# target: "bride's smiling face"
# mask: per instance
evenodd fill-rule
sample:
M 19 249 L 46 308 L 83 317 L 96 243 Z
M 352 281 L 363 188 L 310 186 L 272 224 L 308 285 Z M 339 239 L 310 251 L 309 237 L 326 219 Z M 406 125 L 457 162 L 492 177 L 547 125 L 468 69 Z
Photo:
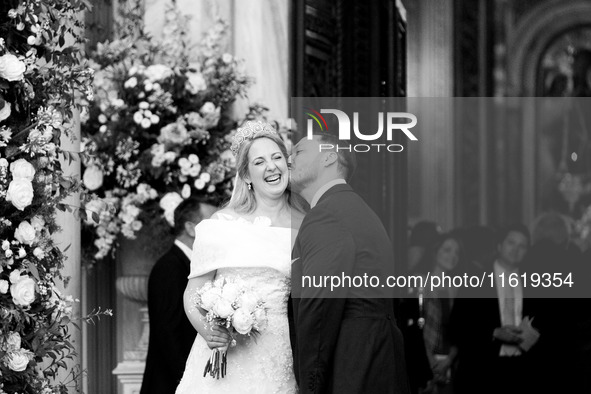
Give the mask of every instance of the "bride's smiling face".
M 270 197 L 281 197 L 288 185 L 288 173 L 287 160 L 278 145 L 273 141 L 267 138 L 259 138 L 252 143 L 248 153 L 248 173 L 247 182 L 252 183 L 252 187 L 255 192 Z

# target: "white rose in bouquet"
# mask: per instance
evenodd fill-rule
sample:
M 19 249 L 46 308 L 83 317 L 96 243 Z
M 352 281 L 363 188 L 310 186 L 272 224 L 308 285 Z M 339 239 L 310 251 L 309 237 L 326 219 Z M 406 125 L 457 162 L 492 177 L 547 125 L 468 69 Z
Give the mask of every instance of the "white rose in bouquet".
M 213 307 L 213 312 L 218 316 L 223 319 L 225 319 L 233 315 L 234 311 L 233 306 L 232 308 L 232 303 L 224 298 L 219 298 Z
M 0 110 L 0 122 L 10 117 L 11 113 L 11 105 L 9 102 L 5 101 L 4 100 L 4 104 Z
M 253 328 L 254 320 L 252 315 L 249 311 L 244 308 L 238 308 L 234 313 L 232 320 L 232 325 L 237 332 L 241 334 L 248 334 L 251 330 Z
M 22 221 L 19 225 L 15 231 L 14 235 L 15 239 L 24 244 L 31 245 L 35 240 L 36 236 L 36 232 L 32 225 L 26 221 Z
M 14 55 L 9 53 L 0 57 L 0 77 L 1 77 L 9 81 L 19 81 L 23 79 L 24 72 L 26 71 L 26 65 Z
M 10 290 L 13 300 L 16 305 L 29 306 L 35 299 L 35 282 L 32 278 L 28 277 L 22 277 L 19 281 L 11 286 Z
M 244 292 L 246 293 L 242 294 L 238 300 L 238 305 L 241 307 L 239 308 L 247 311 L 252 312 L 254 311 L 258 303 L 258 299 L 255 295 L 250 292 Z
M 7 293 L 10 286 L 9 282 L 5 280 L 0 280 L 0 294 L 5 294 Z
M 204 309 L 208 311 L 212 310 L 214 306 L 218 300 L 221 296 L 221 290 L 217 288 L 210 288 L 210 289 L 204 292 L 201 296 L 201 305 Z
M 20 372 L 24 371 L 27 367 L 30 360 L 30 355 L 29 357 L 30 352 L 23 349 L 19 349 L 21 350 L 10 352 L 5 357 L 5 362 L 8 367 L 12 370 L 16 372 Z
M 24 178 L 14 178 L 10 183 L 6 195 L 6 200 L 11 202 L 13 206 L 22 211 L 25 208 L 30 205 L 33 199 L 34 194 L 32 185 L 31 181 Z
M 179 204 L 184 200 L 181 195 L 175 192 L 169 192 L 164 195 L 160 201 L 159 205 L 164 211 L 164 216 L 166 220 L 170 225 L 170 226 L 174 226 L 174 211 Z
M 10 350 L 19 350 L 21 347 L 21 337 L 18 332 L 11 332 L 8 336 L 6 340 L 7 345 L 8 345 Z
M 226 283 L 222 290 L 222 297 L 231 303 L 232 303 L 237 299 L 240 294 L 242 290 L 240 286 L 238 284 L 234 283 Z
M 14 162 L 10 164 L 10 170 L 14 178 L 24 178 L 32 182 L 34 178 L 35 172 L 35 168 L 28 162 L 24 159 L 19 159 Z
M 93 165 L 85 169 L 83 177 L 83 182 L 88 190 L 93 191 L 99 189 L 102 185 L 104 176 L 102 170 L 97 166 Z

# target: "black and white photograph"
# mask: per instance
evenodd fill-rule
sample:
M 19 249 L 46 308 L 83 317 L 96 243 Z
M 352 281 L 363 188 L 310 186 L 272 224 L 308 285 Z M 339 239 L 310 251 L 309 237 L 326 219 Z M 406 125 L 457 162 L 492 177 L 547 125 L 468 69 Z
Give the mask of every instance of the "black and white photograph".
M 0 394 L 468 394 L 591 393 L 591 0 L 0 0 Z

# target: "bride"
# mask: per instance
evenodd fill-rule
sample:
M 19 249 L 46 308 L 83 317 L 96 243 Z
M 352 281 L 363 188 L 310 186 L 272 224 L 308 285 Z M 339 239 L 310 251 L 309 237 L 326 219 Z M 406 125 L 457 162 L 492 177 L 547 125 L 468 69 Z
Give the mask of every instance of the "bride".
M 236 133 L 232 147 L 237 162 L 237 176 L 230 203 L 209 220 L 204 220 L 197 226 L 188 285 L 184 297 L 185 311 L 198 333 L 185 367 L 184 375 L 177 389 L 176 394 L 227 393 L 295 393 L 297 388 L 293 372 L 287 312 L 287 301 L 290 289 L 291 248 L 303 216 L 299 211 L 291 208 L 291 195 L 287 188 L 289 179 L 286 148 L 277 132 L 270 125 L 260 122 L 249 122 Z M 268 324 L 256 338 L 247 336 L 235 336 L 236 345 L 228 348 L 226 377 L 218 379 L 202 375 L 213 348 L 225 347 L 231 340 L 226 329 L 206 322 L 203 311 L 195 306 L 194 293 L 208 281 L 216 278 L 240 278 L 261 295 L 267 309 Z

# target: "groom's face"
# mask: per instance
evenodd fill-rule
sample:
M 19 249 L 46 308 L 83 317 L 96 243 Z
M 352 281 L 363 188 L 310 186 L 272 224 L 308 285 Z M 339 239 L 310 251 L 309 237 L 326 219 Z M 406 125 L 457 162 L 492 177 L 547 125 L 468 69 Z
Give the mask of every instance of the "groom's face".
M 303 190 L 318 178 L 320 160 L 321 154 L 319 151 L 319 142 L 316 138 L 309 140 L 305 137 L 300 140 L 292 150 L 290 172 L 292 189 L 297 192 L 301 192 Z

